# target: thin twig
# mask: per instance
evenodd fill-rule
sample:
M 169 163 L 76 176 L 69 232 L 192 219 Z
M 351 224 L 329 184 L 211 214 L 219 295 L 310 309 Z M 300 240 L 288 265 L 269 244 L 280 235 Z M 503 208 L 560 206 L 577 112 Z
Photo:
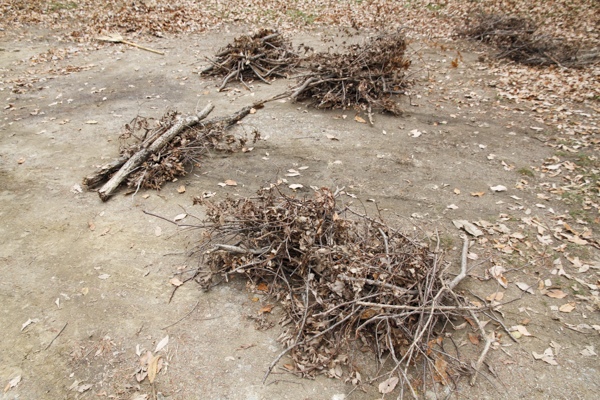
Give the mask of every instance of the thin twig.
M 68 324 L 68 322 L 66 322 L 62 328 L 57 334 L 48 344 L 44 349 L 44 351 L 48 349 L 51 345 L 65 329 Z

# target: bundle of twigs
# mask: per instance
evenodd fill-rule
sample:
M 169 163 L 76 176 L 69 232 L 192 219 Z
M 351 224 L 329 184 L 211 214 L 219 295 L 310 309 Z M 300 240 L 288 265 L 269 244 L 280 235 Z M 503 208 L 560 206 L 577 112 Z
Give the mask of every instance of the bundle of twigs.
M 344 53 L 317 53 L 308 59 L 310 72 L 300 85 L 293 90 L 292 97 L 299 100 L 310 98 L 318 108 L 332 109 L 337 108 L 347 109 L 352 108 L 367 109 L 370 117 L 373 108 L 379 108 L 397 115 L 401 114 L 401 110 L 391 97 L 402 93 L 407 84 L 405 77 L 405 71 L 411 63 L 404 57 L 407 45 L 404 36 L 400 33 L 394 34 L 384 34 L 363 45 L 351 45 Z
M 416 373 L 423 382 L 442 381 L 447 382 L 460 376 L 459 369 L 472 373 L 472 368 L 459 360 L 459 355 L 449 356 L 440 345 L 443 339 L 443 329 L 451 317 L 469 315 L 472 321 L 478 321 L 474 313 L 488 308 L 470 305 L 452 290 L 466 275 L 466 239 L 460 274 L 451 281 L 445 279 L 446 264 L 438 247 L 434 250 L 392 228 L 380 219 L 373 219 L 341 204 L 340 193 L 323 188 L 310 199 L 299 199 L 282 194 L 276 184 L 260 191 L 257 198 L 229 199 L 214 203 L 199 198 L 194 201 L 206 206 L 206 218 L 199 227 L 203 228 L 202 240 L 195 252 L 201 257 L 201 268 L 190 278 L 210 287 L 216 277 L 244 273 L 261 290 L 268 290 L 280 300 L 285 313 L 280 324 L 287 327 L 279 339 L 287 348 L 273 361 L 265 376 L 265 380 L 279 360 L 289 352 L 294 364 L 286 364 L 284 371 L 301 376 L 313 376 L 321 373 L 334 377 L 349 375 L 354 382 L 361 382 L 360 374 L 351 365 L 344 371 L 352 349 L 371 350 L 376 354 L 380 368 L 376 377 L 387 376 L 386 384 L 402 382 L 414 395 L 416 391 L 410 376 Z
M 509 59 L 524 65 L 537 66 L 543 66 L 556 65 L 566 67 L 580 67 L 600 61 L 600 54 L 596 51 L 585 51 L 576 44 L 568 41 L 539 33 L 536 25 L 531 21 L 520 17 L 482 14 L 471 20 L 467 21 L 466 28 L 459 32 L 460 35 L 491 44 L 501 50 L 495 57 Z
M 83 179 L 83 184 L 92 188 L 108 180 L 99 191 L 100 198 L 107 200 L 122 182 L 126 182 L 129 187 L 160 189 L 165 182 L 186 174 L 186 168 L 199 167 L 202 156 L 209 150 L 233 151 L 243 148 L 247 140 L 246 137 L 237 137 L 227 133 L 228 128 L 255 110 L 262 107 L 262 102 L 246 107 L 231 115 L 203 121 L 214 108 L 210 105 L 196 115 L 180 118 L 177 112 L 169 111 L 158 121 L 151 118 L 137 117 L 125 126 L 125 131 L 120 137 L 122 142 L 119 159 L 101 167 L 93 174 Z M 258 132 L 254 131 L 254 142 L 259 138 Z
M 297 65 L 300 59 L 298 55 L 293 52 L 290 42 L 278 32 L 270 29 L 262 29 L 251 36 L 243 35 L 234 39 L 234 42 L 229 44 L 218 52 L 214 60 L 207 60 L 212 64 L 200 73 L 210 76 L 225 76 L 218 91 L 222 91 L 231 79 L 237 79 L 248 89 L 244 80 L 257 78 L 270 85 L 269 78 L 278 76 L 287 77 L 284 73 Z

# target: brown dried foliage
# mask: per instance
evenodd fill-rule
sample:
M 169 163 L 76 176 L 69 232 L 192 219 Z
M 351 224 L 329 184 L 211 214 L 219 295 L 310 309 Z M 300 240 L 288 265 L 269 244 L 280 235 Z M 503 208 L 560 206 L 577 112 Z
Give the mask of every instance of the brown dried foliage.
M 520 17 L 482 14 L 467 23 L 467 28 L 460 31 L 460 35 L 491 44 L 501 51 L 495 57 L 509 59 L 524 65 L 533 66 L 547 66 L 551 65 L 579 67 L 593 63 L 600 60 L 598 53 L 586 52 L 579 48 L 579 45 L 573 42 L 539 33 L 537 26 L 530 20 Z
M 251 36 L 243 35 L 236 38 L 224 48 L 218 51 L 214 60 L 208 60 L 213 64 L 200 73 L 204 75 L 225 77 L 219 90 L 223 89 L 231 79 L 237 79 L 246 87 L 244 79 L 249 80 L 257 78 L 270 85 L 269 79 L 273 77 L 288 77 L 284 73 L 295 67 L 300 58 L 292 50 L 291 43 L 279 33 L 271 29 L 262 29 Z
M 301 376 L 313 376 L 320 374 L 340 378 L 344 373 L 341 367 L 347 364 L 352 349 L 372 351 L 383 366 L 386 355 L 390 355 L 396 366 L 418 360 L 430 368 L 439 356 L 439 352 L 432 353 L 431 347 L 438 337 L 434 327 L 446 322 L 451 314 L 460 314 L 457 297 L 452 297 L 444 284 L 442 254 L 392 228 L 382 221 L 362 215 L 343 205 L 338 195 L 325 188 L 315 192 L 312 198 L 300 199 L 282 194 L 277 184 L 260 191 L 257 198 L 228 199 L 215 203 L 196 197 L 195 202 L 206 206 L 206 218 L 200 227 L 205 229 L 202 240 L 194 252 L 201 257 L 203 267 L 195 272 L 197 281 L 209 288 L 220 275 L 243 274 L 255 285 L 264 289 L 266 281 L 271 294 L 281 301 L 284 313 L 279 323 L 287 327 L 279 339 L 290 351 L 294 364 L 291 371 L 288 364 L 286 371 Z M 434 308 L 443 303 L 457 304 L 456 309 L 440 311 Z M 401 381 L 407 383 L 398 369 L 394 368 Z
M 127 181 L 128 187 L 140 187 L 156 189 L 160 189 L 165 182 L 171 181 L 179 176 L 184 176 L 187 172 L 195 167 L 200 167 L 203 155 L 210 150 L 234 152 L 244 147 L 248 139 L 244 137 L 237 137 L 226 132 L 233 121 L 225 118 L 200 123 L 186 129 L 170 141 L 167 146 L 159 152 L 153 154 L 142 164 L 141 168 L 130 174 Z M 148 147 L 174 124 L 178 117 L 178 113 L 170 110 L 159 121 L 152 118 L 137 117 L 125 126 L 125 131 L 120 137 L 121 141 L 120 154 L 121 158 L 128 159 L 143 148 Z M 253 131 L 253 141 L 259 140 L 260 136 L 257 131 Z
M 318 53 L 308 59 L 311 74 L 295 91 L 293 97 L 299 100 L 310 99 L 317 108 L 334 109 L 338 108 L 345 109 L 351 108 L 364 109 L 380 108 L 388 112 L 398 115 L 402 112 L 392 97 L 402 93 L 407 84 L 405 77 L 405 71 L 410 64 L 405 55 L 407 45 L 404 37 L 401 33 L 380 35 L 366 44 L 349 46 L 345 53 Z

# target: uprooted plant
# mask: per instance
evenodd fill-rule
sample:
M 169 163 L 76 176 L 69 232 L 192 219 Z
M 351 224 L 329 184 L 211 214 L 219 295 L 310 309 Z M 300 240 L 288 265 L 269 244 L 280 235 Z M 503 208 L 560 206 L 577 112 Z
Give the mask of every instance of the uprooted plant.
M 200 266 L 185 281 L 194 279 L 207 289 L 231 275 L 243 274 L 260 290 L 267 290 L 280 301 L 284 312 L 281 324 L 285 328 L 279 340 L 287 348 L 272 362 L 265 375 L 263 382 L 283 356 L 289 353 L 292 360 L 281 369 L 285 372 L 305 377 L 320 374 L 340 378 L 344 376 L 356 384 L 364 383 L 360 374 L 349 360 L 354 349 L 371 350 L 378 360 L 378 372 L 370 382 L 386 378 L 379 387 L 382 393 L 392 391 L 399 381 L 401 394 L 406 389 L 416 396 L 415 382 L 420 381 L 425 386 L 433 382 L 451 383 L 465 373 L 473 374 L 472 381 L 494 339 L 487 335 L 476 314 L 490 308 L 471 304 L 453 290 L 466 275 L 466 257 L 469 241 L 465 238 L 461 272 L 451 281 L 446 271 L 450 264 L 444 261 L 439 244 L 434 248 L 387 225 L 381 218 L 375 219 L 359 213 L 343 203 L 340 190 L 335 193 L 325 188 L 315 192 L 313 198 L 301 199 L 283 194 L 278 185 L 270 185 L 253 198 L 228 199 L 215 203 L 197 197 L 194 202 L 206 206 L 206 216 L 201 225 L 188 224 L 184 226 L 203 229 L 202 238 L 194 252 L 200 259 Z M 469 317 L 487 343 L 474 369 L 459 358 L 461 354 L 449 354 L 443 347 L 445 328 L 453 317 Z

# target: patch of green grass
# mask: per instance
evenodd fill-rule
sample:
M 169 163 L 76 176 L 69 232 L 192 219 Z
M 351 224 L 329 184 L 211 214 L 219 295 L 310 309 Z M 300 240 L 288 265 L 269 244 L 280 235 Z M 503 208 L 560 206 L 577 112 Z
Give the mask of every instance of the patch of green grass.
M 535 176 L 534 172 L 529 169 L 530 168 L 522 167 L 524 168 L 520 168 L 517 172 L 522 175 L 528 176 L 534 178 L 532 177 L 536 177 Z
M 305 12 L 298 10 L 288 10 L 287 13 L 292 19 L 297 20 L 301 20 L 305 22 L 307 24 L 312 24 L 317 17 L 316 15 L 312 14 L 306 14 Z
M 446 4 L 427 4 L 426 6 L 429 10 L 434 11 L 438 11 L 446 6 Z
M 61 10 L 69 10 L 77 8 L 77 3 L 76 3 L 72 1 L 65 3 L 57 2 L 51 3 L 49 7 L 49 12 L 55 12 Z
M 440 243 L 443 249 L 451 249 L 455 243 L 454 238 L 453 236 L 447 233 L 448 234 L 446 234 L 440 238 Z

